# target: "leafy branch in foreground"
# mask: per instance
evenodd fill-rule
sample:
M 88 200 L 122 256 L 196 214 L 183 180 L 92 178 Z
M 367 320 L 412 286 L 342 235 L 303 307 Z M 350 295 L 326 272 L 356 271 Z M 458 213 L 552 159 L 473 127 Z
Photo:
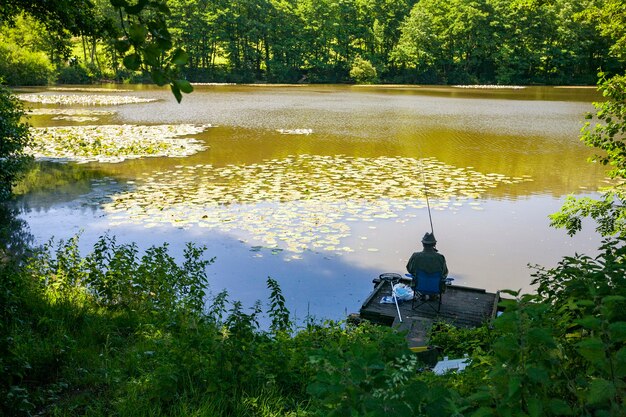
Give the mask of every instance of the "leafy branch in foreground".
M 179 78 L 180 69 L 188 62 L 188 54 L 180 47 L 175 48 L 172 39 L 166 19 L 172 14 L 166 0 L 138 0 L 134 2 L 126 0 L 110 0 L 111 5 L 118 11 L 122 34 L 115 43 L 115 48 L 119 53 L 124 54 L 123 63 L 126 68 L 133 71 L 141 69 L 149 72 L 153 81 L 160 86 L 169 84 L 172 92 L 179 103 L 182 99 L 182 93 L 191 93 L 193 89 L 192 85 L 186 80 Z
M 589 146 L 602 151 L 591 160 L 611 167 L 608 176 L 614 181 L 612 185 L 602 190 L 602 194 L 600 199 L 568 197 L 560 211 L 550 216 L 552 226 L 565 228 L 571 236 L 582 229 L 582 218 L 590 217 L 597 222 L 596 230 L 603 236 L 618 234 L 626 236 L 626 76 L 616 76 L 608 80 L 600 73 L 599 90 L 607 100 L 600 103 L 594 103 L 597 111 L 596 117 L 598 121 L 593 127 L 588 121 L 583 128 L 581 140 Z M 594 116 L 590 114 L 586 117 L 591 120 Z

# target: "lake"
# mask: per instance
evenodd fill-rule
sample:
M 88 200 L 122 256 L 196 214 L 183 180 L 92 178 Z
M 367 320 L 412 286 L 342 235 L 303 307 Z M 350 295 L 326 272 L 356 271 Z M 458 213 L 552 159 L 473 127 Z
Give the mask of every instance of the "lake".
M 419 86 L 233 85 L 200 85 L 178 105 L 168 89 L 126 85 L 102 87 L 24 88 L 18 93 L 87 98 L 94 95 L 143 98 L 151 102 L 122 104 L 54 104 L 26 103 L 36 112 L 29 118 L 33 127 L 134 125 L 149 126 L 190 126 L 195 130 L 180 137 L 193 137 L 202 149 L 188 156 L 128 159 L 120 162 L 42 163 L 40 172 L 18 204 L 38 243 L 53 237 L 65 239 L 82 231 L 81 244 L 85 254 L 101 234 L 116 235 L 119 242 L 136 242 L 143 248 L 169 241 L 172 252 L 180 257 L 185 241 L 207 246 L 206 257 L 216 257 L 209 269 L 211 296 L 225 288 L 232 298 L 250 306 L 258 299 L 267 304 L 266 278 L 270 276 L 280 283 L 294 318 L 340 319 L 357 310 L 372 287 L 371 280 L 383 272 L 403 272 L 411 252 L 421 249 L 420 239 L 430 228 L 428 205 L 440 252 L 445 255 L 455 284 L 496 290 L 508 288 L 532 291 L 530 263 L 553 267 L 565 255 L 594 252 L 600 240 L 589 226 L 573 238 L 549 227 L 548 214 L 557 211 L 568 194 L 593 194 L 605 181 L 603 169 L 585 161 L 593 152 L 578 141 L 585 113 L 594 110 L 590 102 L 601 99 L 593 88 L 565 87 L 481 88 Z

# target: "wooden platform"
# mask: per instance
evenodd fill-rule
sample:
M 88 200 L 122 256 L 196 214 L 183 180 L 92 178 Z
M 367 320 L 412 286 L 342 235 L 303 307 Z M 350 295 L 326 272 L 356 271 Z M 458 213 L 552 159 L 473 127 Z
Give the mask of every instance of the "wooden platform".
M 375 286 L 373 291 L 363 304 L 359 312 L 360 317 L 382 325 L 392 326 L 401 331 L 407 331 L 407 338 L 409 347 L 425 346 L 427 333 L 430 328 L 435 321 L 445 321 L 459 327 L 476 327 L 496 316 L 498 302 L 500 298 L 499 293 L 490 293 L 483 289 L 451 285 L 447 286 L 442 299 L 441 309 L 439 313 L 436 311 L 438 304 L 437 300 L 428 301 L 413 310 L 411 301 L 404 301 L 399 304 L 402 323 L 399 319 L 395 304 L 379 303 L 382 297 L 391 295 L 391 285 L 386 281 L 382 281 L 377 278 L 374 282 Z M 402 283 L 409 284 L 411 280 L 403 278 Z

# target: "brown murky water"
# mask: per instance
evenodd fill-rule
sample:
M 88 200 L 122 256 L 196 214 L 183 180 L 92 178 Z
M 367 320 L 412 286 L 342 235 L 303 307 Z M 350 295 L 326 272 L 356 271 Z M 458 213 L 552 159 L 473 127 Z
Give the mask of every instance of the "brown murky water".
M 591 152 L 577 140 L 585 112 L 593 110 L 590 102 L 600 99 L 593 88 L 470 89 L 457 87 L 243 86 L 199 86 L 178 105 L 168 91 L 144 86 L 122 86 L 132 91 L 106 93 L 159 99 L 151 103 L 88 107 L 112 112 L 95 116 L 98 120 L 54 119 L 54 114 L 31 116 L 34 127 L 103 124 L 211 124 L 201 133 L 192 136 L 207 145 L 207 150 L 185 158 L 142 158 L 117 163 L 45 164 L 20 203 L 36 239 L 65 238 L 82 229 L 85 248 L 106 231 L 125 241 L 136 241 L 144 247 L 168 241 L 178 254 L 187 240 L 208 246 L 207 255 L 218 257 L 209 270 L 213 293 L 226 288 L 232 297 L 251 305 L 254 300 L 266 298 L 265 279 L 268 275 L 280 281 L 293 313 L 300 318 L 307 314 L 322 318 L 342 318 L 346 312 L 356 311 L 371 288 L 371 279 L 383 272 L 404 272 L 404 265 L 425 231 L 430 230 L 426 200 L 428 195 L 438 247 L 447 258 L 455 283 L 494 290 L 506 288 L 531 290 L 528 263 L 552 266 L 564 255 L 593 251 L 599 241 L 589 229 L 572 239 L 548 226 L 547 214 L 556 211 L 567 194 L 593 193 L 604 180 L 602 169 L 585 162 Z M 95 91 L 43 90 L 44 94 L 90 95 Z M 86 107 L 28 104 L 32 108 L 79 109 Z

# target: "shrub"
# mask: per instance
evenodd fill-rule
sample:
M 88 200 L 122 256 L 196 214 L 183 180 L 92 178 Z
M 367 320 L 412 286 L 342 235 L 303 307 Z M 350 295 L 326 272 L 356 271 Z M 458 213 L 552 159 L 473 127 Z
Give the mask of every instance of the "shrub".
M 53 67 L 45 53 L 32 51 L 10 44 L 0 43 L 0 77 L 3 77 L 8 85 L 46 85 L 53 77 Z
M 57 82 L 63 84 L 87 84 L 91 83 L 92 79 L 87 69 L 81 65 L 72 65 L 61 68 L 57 76 Z
M 377 71 L 370 61 L 364 59 L 360 57 L 356 57 L 353 62 L 350 71 L 350 76 L 356 83 L 361 84 L 367 84 L 375 82 L 377 79 Z

